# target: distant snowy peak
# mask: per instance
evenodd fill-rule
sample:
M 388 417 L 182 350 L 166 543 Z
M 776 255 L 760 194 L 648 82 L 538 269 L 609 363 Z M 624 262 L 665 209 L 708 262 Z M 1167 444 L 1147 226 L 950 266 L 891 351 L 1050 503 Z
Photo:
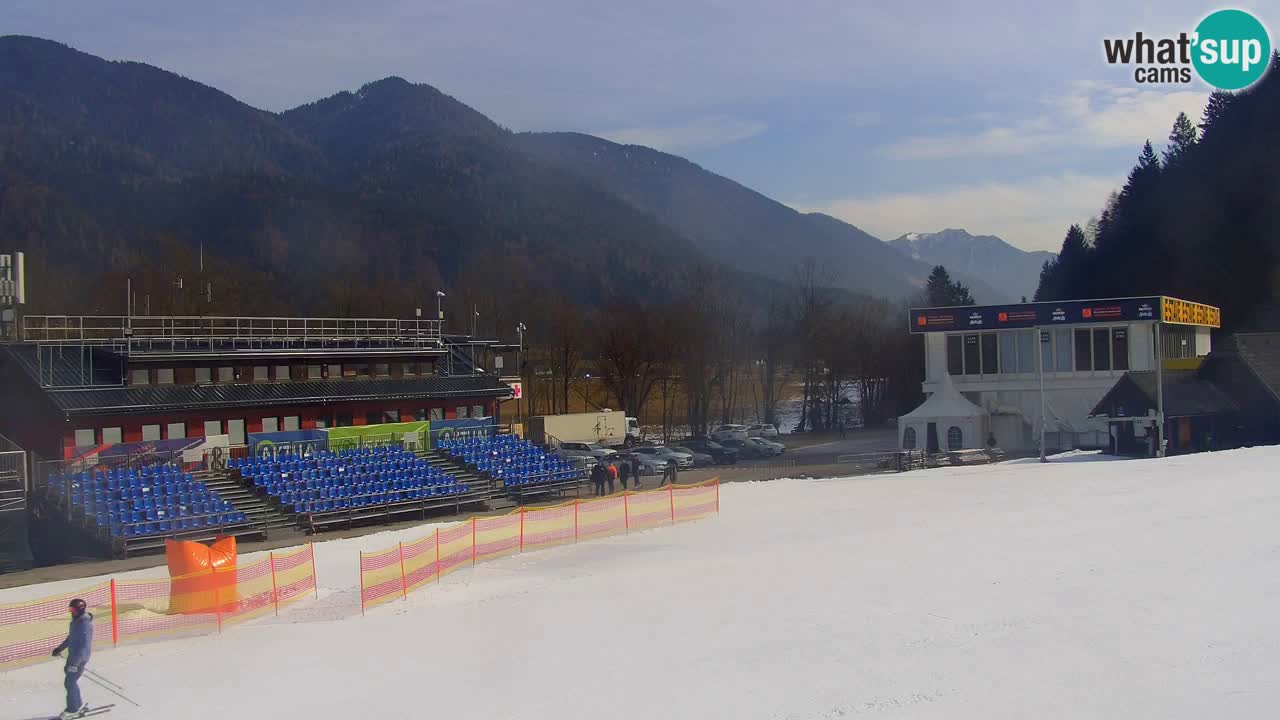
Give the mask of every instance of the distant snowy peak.
M 926 233 L 908 233 L 887 243 L 905 255 L 928 264 L 945 266 L 953 276 L 970 276 L 980 278 L 996 289 L 1013 297 L 1032 297 L 1038 283 L 1040 268 L 1054 254 L 1042 251 L 1030 252 L 1020 250 L 994 235 L 973 235 L 963 229 L 949 228 L 938 232 Z

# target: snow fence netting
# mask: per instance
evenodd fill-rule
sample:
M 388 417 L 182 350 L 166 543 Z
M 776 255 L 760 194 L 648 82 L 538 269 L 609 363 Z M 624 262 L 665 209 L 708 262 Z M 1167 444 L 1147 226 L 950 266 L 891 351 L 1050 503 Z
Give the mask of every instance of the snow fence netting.
M 76 592 L 33 601 L 0 606 L 0 671 L 47 659 L 67 633 L 69 618 L 67 607 L 71 598 L 84 598 L 94 616 L 95 651 L 119 644 L 161 636 L 216 633 L 222 628 L 279 610 L 317 590 L 313 547 L 309 545 L 290 551 L 270 554 L 264 559 L 229 567 L 212 568 L 204 574 L 217 573 L 228 581 L 203 584 L 199 590 L 185 591 L 186 584 L 172 580 L 188 580 L 191 576 L 145 580 L 110 580 Z
M 703 518 L 719 511 L 719 478 L 692 485 L 674 485 L 647 491 L 626 491 L 606 497 L 589 500 L 575 500 L 543 507 L 521 507 L 505 515 L 473 518 L 467 521 L 435 530 L 422 538 L 374 552 L 363 552 L 359 555 L 362 612 L 394 599 L 407 597 L 409 593 L 461 567 L 529 550 L 544 548 Z

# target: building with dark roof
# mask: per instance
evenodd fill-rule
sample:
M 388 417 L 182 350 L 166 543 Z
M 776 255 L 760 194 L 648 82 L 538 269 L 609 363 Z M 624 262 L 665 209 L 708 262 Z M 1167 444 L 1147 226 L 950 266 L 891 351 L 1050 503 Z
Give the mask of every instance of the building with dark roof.
M 1199 376 L 1212 383 L 1232 398 L 1239 408 L 1240 433 L 1239 440 L 1240 444 L 1269 444 L 1280 443 L 1280 332 L 1263 333 L 1237 333 L 1223 338 L 1199 370 Z
M 1119 454 L 1138 455 L 1155 455 L 1156 434 L 1150 431 L 1162 402 L 1166 425 L 1167 453 L 1174 454 L 1234 446 L 1238 439 L 1239 408 L 1233 399 L 1194 370 L 1165 371 L 1161 376 L 1152 371 L 1128 372 L 1117 381 L 1092 410 L 1091 416 L 1105 418 L 1111 429 L 1110 450 Z
M 231 446 L 244 445 L 249 434 L 406 421 L 498 416 L 500 402 L 513 394 L 498 368 L 516 366 L 512 346 L 441 334 L 438 320 L 178 317 L 88 317 L 30 316 L 23 318 L 21 341 L 0 345 L 0 432 L 43 459 L 72 458 L 81 449 L 117 444 L 224 435 Z

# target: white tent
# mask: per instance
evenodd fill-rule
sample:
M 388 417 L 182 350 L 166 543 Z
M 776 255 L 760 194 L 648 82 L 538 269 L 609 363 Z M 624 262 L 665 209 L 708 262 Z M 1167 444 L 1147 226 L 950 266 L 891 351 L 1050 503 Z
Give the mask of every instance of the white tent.
M 909 413 L 900 417 L 898 422 L 900 447 L 905 450 L 929 450 L 929 434 L 931 425 L 936 435 L 937 449 L 945 450 L 984 448 L 987 436 L 988 412 L 966 398 L 955 387 L 949 374 L 944 373 L 937 389 L 918 407 Z

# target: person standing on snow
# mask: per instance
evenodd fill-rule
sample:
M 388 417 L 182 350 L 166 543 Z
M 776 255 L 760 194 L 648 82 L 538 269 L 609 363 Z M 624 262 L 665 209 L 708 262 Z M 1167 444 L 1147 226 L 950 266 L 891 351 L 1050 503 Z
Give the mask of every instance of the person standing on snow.
M 627 485 L 630 473 L 630 463 L 625 460 L 614 462 L 617 469 L 619 482 L 623 491 L 627 491 Z
M 66 692 L 66 710 L 59 715 L 60 720 L 67 720 L 81 715 L 89 709 L 83 701 L 78 686 L 78 682 L 91 655 L 93 635 L 93 615 L 87 611 L 86 601 L 76 598 L 69 603 L 71 618 L 67 637 L 53 650 L 52 655 L 56 657 L 66 650 L 68 655 L 64 670 L 64 685 Z
M 604 486 L 606 470 L 602 462 L 598 461 L 591 471 L 591 478 L 593 486 L 593 494 L 596 496 L 604 496 Z

